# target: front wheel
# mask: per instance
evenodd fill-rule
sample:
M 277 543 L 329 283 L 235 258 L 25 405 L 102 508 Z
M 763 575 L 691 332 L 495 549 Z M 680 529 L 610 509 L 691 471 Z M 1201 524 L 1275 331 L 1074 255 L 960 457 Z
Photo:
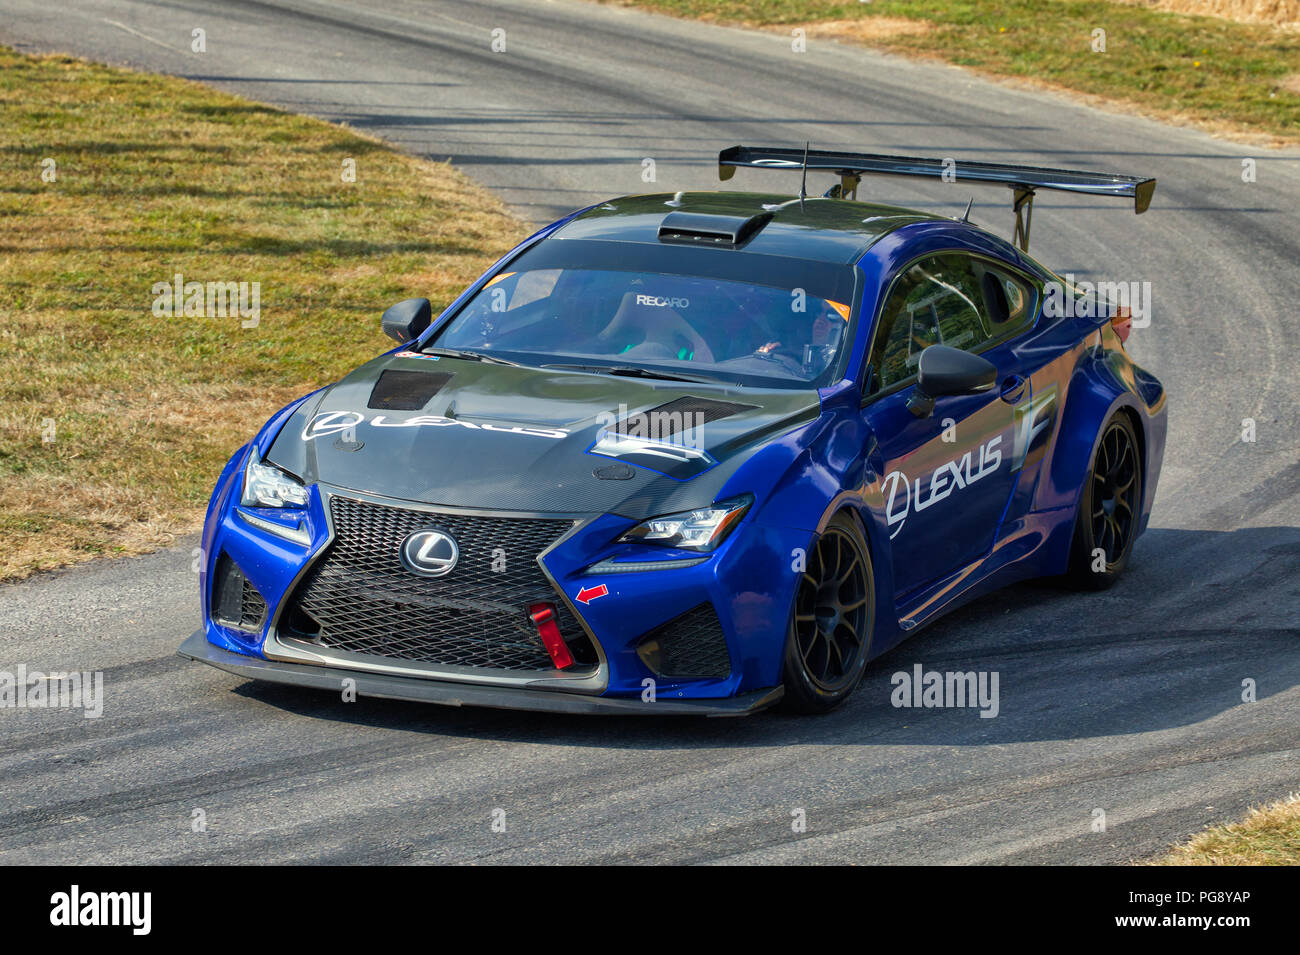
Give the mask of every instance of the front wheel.
M 788 628 L 784 662 L 785 707 L 801 713 L 824 713 L 843 703 L 856 688 L 864 673 L 874 618 L 874 579 L 870 558 L 861 531 L 851 516 L 842 512 L 832 519 L 808 556 L 806 569 L 799 582 Z
M 1080 588 L 1099 590 L 1111 586 L 1126 567 L 1138 529 L 1141 504 L 1142 471 L 1137 438 L 1129 418 L 1121 413 L 1111 418 L 1104 431 L 1082 492 L 1073 538 L 1069 579 Z

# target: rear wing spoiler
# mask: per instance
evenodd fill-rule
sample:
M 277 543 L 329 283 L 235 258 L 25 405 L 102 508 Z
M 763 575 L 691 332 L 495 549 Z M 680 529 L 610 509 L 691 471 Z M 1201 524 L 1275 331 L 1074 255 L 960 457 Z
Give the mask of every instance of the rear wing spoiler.
M 1146 212 L 1157 184 L 1155 179 L 1049 168 L 947 159 L 933 159 L 794 148 L 734 146 L 720 151 L 718 159 L 720 181 L 731 179 L 737 167 L 811 170 L 832 172 L 841 176 L 841 183 L 826 195 L 841 198 L 856 198 L 857 187 L 863 174 L 935 177 L 946 181 L 1005 185 L 1014 190 L 1013 208 L 1016 214 L 1015 241 L 1023 251 L 1027 249 L 1033 197 L 1038 188 L 1082 194 L 1132 198 L 1136 215 Z

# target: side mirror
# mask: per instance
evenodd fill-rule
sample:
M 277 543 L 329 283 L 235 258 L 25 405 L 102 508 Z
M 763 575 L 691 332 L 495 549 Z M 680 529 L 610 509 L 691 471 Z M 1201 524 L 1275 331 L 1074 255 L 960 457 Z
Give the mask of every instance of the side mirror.
M 398 302 L 384 311 L 381 320 L 381 326 L 384 334 L 400 343 L 404 343 L 413 340 L 429 327 L 432 317 L 431 304 L 427 298 L 413 298 Z
M 907 407 L 915 416 L 923 418 L 932 413 L 936 398 L 942 396 L 978 393 L 991 389 L 997 381 L 997 367 L 980 356 L 944 345 L 935 344 L 925 348 L 920 354 L 917 385 Z

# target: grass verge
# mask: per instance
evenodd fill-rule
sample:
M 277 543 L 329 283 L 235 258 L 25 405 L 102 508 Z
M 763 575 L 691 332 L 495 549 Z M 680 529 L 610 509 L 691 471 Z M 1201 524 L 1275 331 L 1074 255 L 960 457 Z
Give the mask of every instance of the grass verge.
M 187 81 L 98 65 L 63 56 L 30 57 L 0 47 L 0 152 L 5 170 L 0 193 L 0 580 L 103 555 L 145 552 L 199 526 L 210 487 L 224 461 L 276 407 L 327 382 L 383 348 L 378 314 L 395 300 L 420 294 L 444 304 L 525 233 L 498 200 L 447 165 L 420 161 L 348 130 L 226 95 Z M 259 315 L 170 317 L 154 314 L 154 283 L 171 283 L 179 272 L 186 282 L 260 282 Z M 344 182 L 345 159 L 355 162 L 355 182 Z
M 1184 844 L 1175 848 L 1154 863 L 1161 865 L 1300 865 L 1300 793 L 1268 806 L 1252 809 L 1242 822 L 1208 827 Z
M 1206 16 L 1190 16 L 1128 3 L 1080 0 L 875 0 L 868 5 L 851 0 L 603 0 L 612 3 L 722 23 L 782 30 L 805 29 L 809 43 L 821 37 L 865 44 L 893 52 L 939 59 L 983 72 L 1083 94 L 1163 120 L 1191 124 L 1218 133 L 1279 145 L 1300 143 L 1300 31 Z M 1094 52 L 1095 30 L 1104 30 L 1105 52 Z

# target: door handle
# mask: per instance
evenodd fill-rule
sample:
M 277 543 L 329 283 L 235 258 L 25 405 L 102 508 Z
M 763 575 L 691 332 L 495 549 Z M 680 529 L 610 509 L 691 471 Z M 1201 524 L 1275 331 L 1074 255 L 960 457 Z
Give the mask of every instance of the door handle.
M 1018 402 L 1022 396 L 1028 380 L 1021 375 L 1011 375 L 1002 381 L 1000 395 L 1003 401 L 1013 404 Z

